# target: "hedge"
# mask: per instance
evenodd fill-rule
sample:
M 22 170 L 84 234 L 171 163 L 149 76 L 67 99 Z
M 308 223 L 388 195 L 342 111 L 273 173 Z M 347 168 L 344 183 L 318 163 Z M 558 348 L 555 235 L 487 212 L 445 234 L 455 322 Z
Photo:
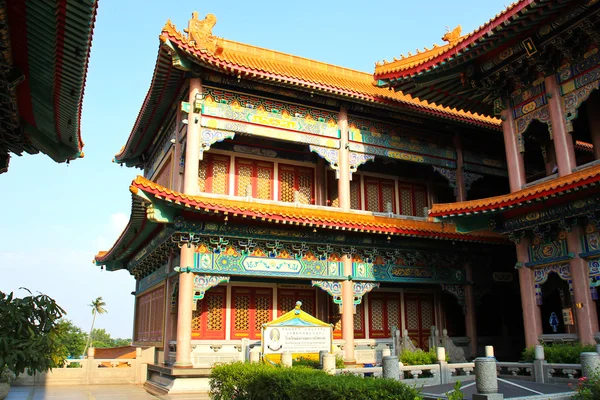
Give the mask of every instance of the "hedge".
M 216 366 L 212 369 L 210 381 L 210 395 L 213 400 L 252 400 L 256 399 L 277 400 L 345 400 L 349 399 L 362 400 L 412 400 L 421 398 L 417 390 L 395 380 L 376 378 L 364 378 L 350 374 L 331 376 L 322 371 L 303 367 L 286 368 L 264 364 L 250 364 L 238 362 Z
M 572 344 L 556 344 L 544 345 L 545 360 L 550 363 L 580 364 L 580 354 L 583 352 L 595 352 L 596 350 L 595 345 L 583 345 L 579 343 Z M 535 347 L 531 347 L 523 350 L 521 357 L 523 361 L 530 362 L 534 361 Z

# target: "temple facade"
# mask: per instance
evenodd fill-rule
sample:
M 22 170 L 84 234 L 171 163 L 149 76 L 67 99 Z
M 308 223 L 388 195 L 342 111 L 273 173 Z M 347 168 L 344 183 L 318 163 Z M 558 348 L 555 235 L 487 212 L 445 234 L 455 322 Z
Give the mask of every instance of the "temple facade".
M 115 157 L 115 163 L 144 170 L 131 184 L 132 206 L 130 222 L 111 249 L 96 256 L 96 264 L 110 271 L 126 269 L 136 278 L 134 344 L 155 346 L 161 350 L 157 363 L 177 368 L 206 368 L 216 362 L 247 359 L 249 350 L 260 342 L 262 325 L 291 310 L 299 300 L 304 311 L 334 325 L 335 350 L 348 363 L 372 363 L 381 358 L 382 350 L 393 348 L 398 337 L 423 350 L 449 340 L 457 359 L 475 357 L 486 344 L 496 345 L 499 358 L 514 359 L 525 346 L 516 261 L 509 238 L 498 232 L 444 220 L 434 221 L 430 214 L 438 203 L 449 205 L 506 194 L 510 189 L 500 118 L 440 105 L 373 85 L 373 75 L 223 39 L 213 35 L 216 18 L 209 14 L 202 21 L 195 12 L 184 33 L 168 22 L 162 30 L 156 66 L 149 91 L 125 146 Z
M 435 204 L 428 213 L 437 220 L 455 223 L 462 232 L 475 232 L 487 229 L 509 238 L 515 244 L 526 344 L 531 347 L 539 342 L 570 341 L 592 344 L 600 339 L 598 324 L 599 235 L 597 218 L 599 209 L 597 183 L 600 178 L 599 158 L 600 154 L 599 96 L 600 76 L 599 32 L 600 2 L 593 1 L 518 1 L 479 29 L 467 35 L 461 35 L 460 28 L 447 34 L 451 41 L 445 46 L 424 51 L 416 59 L 410 57 L 376 66 L 375 76 L 378 86 L 393 89 L 426 101 L 438 101 L 443 92 L 446 105 L 501 118 L 511 193 L 483 199 L 447 204 Z

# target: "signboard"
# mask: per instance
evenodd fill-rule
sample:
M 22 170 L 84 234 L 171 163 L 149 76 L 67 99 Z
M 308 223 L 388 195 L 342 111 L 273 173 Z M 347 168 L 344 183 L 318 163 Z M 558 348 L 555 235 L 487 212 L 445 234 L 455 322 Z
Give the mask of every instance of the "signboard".
M 273 362 L 280 362 L 282 353 L 287 352 L 291 352 L 293 358 L 301 357 L 313 359 L 318 359 L 320 351 L 332 352 L 333 342 L 333 326 L 318 319 L 301 310 L 301 302 L 297 302 L 295 308 L 275 320 L 263 325 L 261 339 L 263 357 L 267 360 Z
M 287 351 L 295 354 L 304 353 L 315 353 L 317 354 L 321 351 L 331 351 L 332 341 L 332 331 L 331 327 L 308 326 L 272 326 L 264 329 L 263 336 L 263 354 L 280 354 Z
M 562 311 L 564 325 L 574 325 L 574 320 L 572 310 L 571 308 L 563 308 Z

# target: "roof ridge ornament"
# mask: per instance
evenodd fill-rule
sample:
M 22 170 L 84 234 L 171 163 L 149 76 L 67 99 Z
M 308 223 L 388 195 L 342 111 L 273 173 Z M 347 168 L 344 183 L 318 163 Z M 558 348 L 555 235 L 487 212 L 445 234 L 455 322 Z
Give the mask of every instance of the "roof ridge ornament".
M 459 25 L 451 31 L 447 26 L 446 29 L 446 33 L 442 38 L 442 40 L 447 42 L 452 46 L 454 46 L 460 40 L 461 36 L 462 29 L 461 25 Z
M 197 48 L 207 50 L 214 54 L 218 55 L 222 53 L 223 49 L 223 40 L 213 35 L 212 30 L 218 21 L 214 14 L 207 14 L 204 20 L 198 20 L 198 12 L 194 11 L 192 14 L 192 18 L 188 21 L 188 28 L 183 30 L 188 34 L 188 41 Z

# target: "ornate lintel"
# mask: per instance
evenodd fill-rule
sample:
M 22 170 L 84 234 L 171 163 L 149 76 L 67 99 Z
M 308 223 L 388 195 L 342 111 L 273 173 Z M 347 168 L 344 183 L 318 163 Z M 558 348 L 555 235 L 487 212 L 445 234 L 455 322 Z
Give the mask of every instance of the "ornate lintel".
M 235 133 L 233 132 L 214 129 L 203 128 L 201 131 L 201 140 L 199 152 L 199 159 L 203 161 L 203 153 L 209 150 L 212 145 L 218 142 L 222 142 L 226 139 L 234 139 Z M 190 123 L 196 123 L 194 122 L 187 122 Z
M 194 275 L 193 300 L 193 308 L 195 311 L 196 307 L 197 301 L 203 299 L 206 291 L 213 287 L 217 286 L 221 283 L 225 283 L 229 282 L 230 278 L 229 276 L 217 275 Z
M 562 264 L 548 265 L 543 267 L 534 269 L 534 282 L 536 297 L 536 301 L 537 305 L 542 305 L 542 290 L 541 286 L 546 282 L 548 278 L 551 273 L 555 273 L 564 281 L 568 283 L 571 296 L 575 293 L 573 291 L 572 278 L 569 263 Z

